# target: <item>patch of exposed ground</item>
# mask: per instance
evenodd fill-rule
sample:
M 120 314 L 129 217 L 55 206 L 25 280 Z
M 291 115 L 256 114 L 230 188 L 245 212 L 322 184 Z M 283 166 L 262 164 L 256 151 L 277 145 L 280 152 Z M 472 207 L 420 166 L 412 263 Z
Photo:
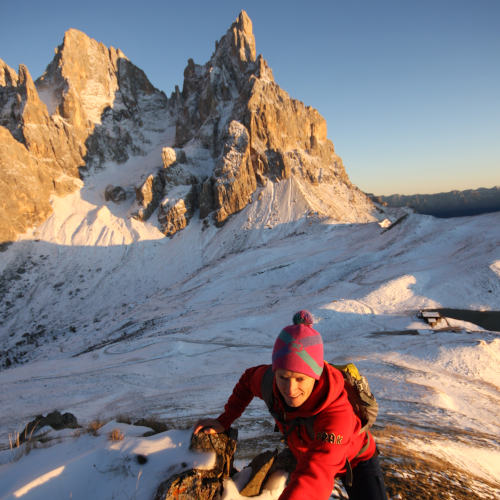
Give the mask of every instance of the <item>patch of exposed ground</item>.
M 385 477 L 388 493 L 391 498 L 410 500 L 417 499 L 428 500 L 447 499 L 460 500 L 483 499 L 493 500 L 500 498 L 500 483 L 494 484 L 483 477 L 478 477 L 470 471 L 466 471 L 447 461 L 423 453 L 419 454 L 405 446 L 406 438 L 420 438 L 424 441 L 429 438 L 437 440 L 445 438 L 450 436 L 423 430 L 393 425 L 389 425 L 381 430 L 374 432 L 381 453 L 380 458 Z M 489 435 L 484 437 L 489 440 Z

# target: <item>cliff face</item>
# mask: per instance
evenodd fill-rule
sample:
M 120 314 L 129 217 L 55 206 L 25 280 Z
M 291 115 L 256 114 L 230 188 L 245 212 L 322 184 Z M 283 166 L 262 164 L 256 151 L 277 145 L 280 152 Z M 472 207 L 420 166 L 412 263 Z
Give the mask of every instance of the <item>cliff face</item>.
M 51 111 L 54 120 L 64 122 L 70 131 L 72 147 L 78 150 L 83 160 L 82 166 L 86 170 L 100 167 L 106 161 L 124 162 L 131 155 L 145 154 L 149 141 L 148 133 L 164 132 L 166 124 L 167 99 L 164 94 L 153 87 L 143 72 L 129 61 L 121 51 L 112 47 L 108 48 L 77 30 L 71 29 L 66 32 L 63 44 L 56 51 L 56 55 L 36 84 L 38 91 Z
M 266 184 L 292 178 L 298 181 L 311 210 L 340 221 L 361 222 L 372 220 L 372 205 L 369 199 L 350 183 L 341 160 L 335 153 L 332 142 L 328 139 L 326 122 L 317 111 L 292 98 L 275 83 L 272 72 L 262 55 L 257 56 L 251 21 L 243 11 L 221 40 L 216 43 L 216 51 L 205 65 L 197 65 L 190 59 L 185 70 L 183 89 L 172 96 L 171 104 L 175 109 L 176 124 L 175 149 L 203 148 L 214 161 L 214 168 L 208 174 L 189 162 L 185 165 L 173 164 L 178 173 L 183 170 L 184 175 L 171 176 L 164 184 L 164 193 L 168 198 L 168 192 L 184 184 L 188 198 L 177 197 L 175 203 L 185 201 L 192 207 L 200 209 L 200 217 L 207 218 L 220 226 L 233 214 L 240 211 L 250 203 L 257 188 Z M 160 172 L 158 177 L 165 178 L 164 172 Z M 324 191 L 329 189 L 331 194 L 325 196 Z
M 0 206 L 0 242 L 11 241 L 18 235 L 44 219 L 51 213 L 50 195 L 70 192 L 78 187 L 81 172 L 102 166 L 105 161 L 123 162 L 131 155 L 144 154 L 153 133 L 162 133 L 166 124 L 167 98 L 150 84 L 142 71 L 129 62 L 119 50 L 106 47 L 76 30 L 69 30 L 44 74 L 34 83 L 26 67 L 21 65 L 18 74 L 0 60 L 0 132 L 2 139 L 0 146 L 0 195 L 4 201 Z
M 46 218 L 51 210 L 49 199 L 52 194 L 62 194 L 78 188 L 80 175 L 84 179 L 110 162 L 122 164 L 132 157 L 157 154 L 156 165 L 135 187 L 137 195 L 129 214 L 143 221 L 155 213 L 156 223 L 167 236 L 185 227 L 196 213 L 208 222 L 220 226 L 233 214 L 246 208 L 259 186 L 294 178 L 310 210 L 341 221 L 358 222 L 371 220 L 373 207 L 368 198 L 350 183 L 341 161 L 327 137 L 325 121 L 317 111 L 292 98 L 275 83 L 271 70 L 261 55 L 257 56 L 251 21 L 243 11 L 218 43 L 210 60 L 202 66 L 189 61 L 184 73 L 183 90 L 176 89 L 170 99 L 153 87 L 141 70 L 132 64 L 120 50 L 106 47 L 77 30 L 69 29 L 44 74 L 34 83 L 26 67 L 21 66 L 18 74 L 1 61 L 0 66 L 0 132 L 3 140 L 0 149 L 0 194 L 5 201 L 0 206 L 0 241 L 7 241 Z M 126 192 L 118 190 L 106 190 L 106 200 L 113 200 L 109 193 L 120 191 L 120 201 L 126 200 Z
M 52 193 L 63 194 L 76 188 L 75 180 L 78 174 L 78 165 L 83 164 L 81 155 L 69 145 L 67 131 L 64 126 L 51 119 L 46 106 L 40 99 L 33 81 L 27 69 L 23 65 L 19 69 L 19 75 L 0 60 L 0 150 L 0 197 L 2 201 L 0 205 L 0 243 L 15 239 L 16 235 L 44 220 L 51 211 L 49 198 Z

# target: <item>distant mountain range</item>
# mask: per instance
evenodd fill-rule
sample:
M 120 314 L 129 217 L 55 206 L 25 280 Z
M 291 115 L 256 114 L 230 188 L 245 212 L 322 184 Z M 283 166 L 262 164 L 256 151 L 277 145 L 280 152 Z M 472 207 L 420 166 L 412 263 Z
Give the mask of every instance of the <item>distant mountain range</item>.
M 402 195 L 396 194 L 388 196 L 380 196 L 369 194 L 369 196 L 372 200 L 385 206 L 394 207 L 411 207 L 418 213 L 436 216 L 446 218 L 476 215 L 493 212 L 500 211 L 500 186 L 490 188 L 481 188 L 473 190 L 455 191 L 431 194 Z

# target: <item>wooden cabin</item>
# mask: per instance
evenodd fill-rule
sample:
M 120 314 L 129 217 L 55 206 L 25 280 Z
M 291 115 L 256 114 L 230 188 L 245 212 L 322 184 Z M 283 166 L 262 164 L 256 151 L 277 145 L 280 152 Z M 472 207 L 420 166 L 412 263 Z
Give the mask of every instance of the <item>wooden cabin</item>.
M 425 321 L 432 327 L 434 327 L 441 322 L 442 318 L 439 312 L 435 311 L 425 310 L 421 310 L 417 315 L 417 316 Z

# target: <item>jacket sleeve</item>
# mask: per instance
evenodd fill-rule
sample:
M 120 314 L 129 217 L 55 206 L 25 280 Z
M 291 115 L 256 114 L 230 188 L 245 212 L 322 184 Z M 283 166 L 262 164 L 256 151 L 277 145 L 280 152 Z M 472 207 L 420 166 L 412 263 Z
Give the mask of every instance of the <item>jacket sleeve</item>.
M 217 419 L 227 431 L 231 425 L 243 412 L 252 400 L 254 396 L 261 397 L 261 384 L 264 373 L 269 365 L 259 365 L 259 366 L 247 369 L 243 374 L 234 388 L 232 393 L 224 407 L 224 411 Z
M 314 424 L 315 438 L 310 442 L 306 451 L 297 457 L 297 466 L 291 475 L 287 486 L 278 500 L 327 500 L 332 492 L 336 475 L 345 471 L 346 460 L 350 446 L 349 442 L 352 435 L 352 426 L 350 421 L 343 418 L 322 418 L 318 416 Z

